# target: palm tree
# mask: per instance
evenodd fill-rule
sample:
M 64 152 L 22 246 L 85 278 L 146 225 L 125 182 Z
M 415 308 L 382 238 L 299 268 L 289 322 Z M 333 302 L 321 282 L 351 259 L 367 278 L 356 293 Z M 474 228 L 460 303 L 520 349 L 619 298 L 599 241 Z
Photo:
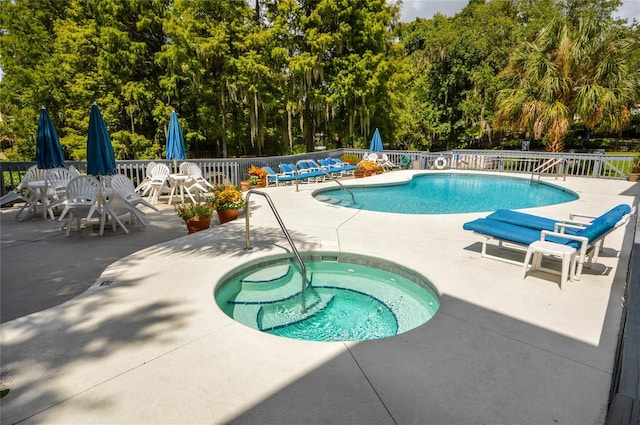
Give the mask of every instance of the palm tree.
M 507 68 L 503 72 L 508 88 L 501 90 L 497 96 L 498 110 L 495 123 L 516 130 L 524 129 L 533 133 L 535 139 L 547 136 L 547 151 L 560 152 L 564 149 L 564 139 L 572 123 L 580 120 L 587 128 L 606 131 L 619 131 L 629 124 L 631 116 L 630 110 L 639 100 L 639 78 L 633 62 L 633 45 L 639 41 L 631 36 L 629 29 L 610 21 L 581 20 L 577 28 L 573 29 L 563 21 L 555 21 L 540 32 L 534 43 L 528 43 L 513 53 Z

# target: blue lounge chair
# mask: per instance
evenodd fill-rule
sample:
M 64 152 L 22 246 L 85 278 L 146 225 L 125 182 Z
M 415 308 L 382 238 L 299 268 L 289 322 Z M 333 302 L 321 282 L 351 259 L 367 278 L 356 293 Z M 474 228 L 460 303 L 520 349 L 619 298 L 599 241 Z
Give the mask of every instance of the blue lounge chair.
M 635 209 L 631 209 L 630 212 L 621 216 L 616 214 L 605 214 L 595 219 L 581 229 L 576 229 L 573 234 L 544 229 L 538 229 L 489 218 L 480 218 L 464 224 L 462 228 L 475 232 L 483 237 L 481 256 L 513 263 L 513 261 L 486 254 L 486 243 L 491 239 L 498 240 L 500 248 L 504 242 L 527 247 L 534 242 L 542 240 L 573 247 L 577 250 L 577 257 L 576 280 L 580 279 L 584 263 L 591 264 L 594 253 L 605 236 L 626 223 Z
M 342 159 L 329 157 L 325 160 L 331 165 L 333 165 L 341 169 L 343 174 L 352 175 L 354 170 L 358 167 L 357 166 L 346 163 L 341 160 Z
M 630 205 L 624 204 L 620 204 L 597 217 L 575 214 L 571 214 L 569 220 L 557 220 L 539 216 L 511 210 L 500 209 L 489 215 L 487 218 L 539 230 L 548 230 L 568 234 L 576 234 L 595 220 L 606 217 L 610 217 L 613 219 L 619 219 L 623 217 L 627 214 L 631 214 L 634 210 Z M 599 242 L 599 248 L 594 254 L 593 260 L 597 262 L 598 252 L 602 249 L 604 242 L 604 236 Z M 581 218 L 587 220 L 576 220 L 576 218 Z
M 324 172 L 320 170 L 312 164 L 311 165 L 305 160 L 301 160 L 296 163 L 296 167 L 298 172 L 298 178 L 302 180 L 311 181 L 312 178 L 314 181 L 323 181 L 325 177 Z
M 277 174 L 271 167 L 267 166 L 261 167 L 268 172 L 267 177 L 267 187 L 271 182 L 277 187 L 279 183 L 293 181 L 297 177 L 292 173 L 286 172 L 280 167 L 283 172 Z
M 321 168 L 331 175 L 335 175 L 342 176 L 343 171 L 342 168 L 334 164 L 330 164 L 327 159 L 319 159 L 318 162 Z
M 618 219 L 632 212 L 632 207 L 626 204 L 620 204 L 598 217 L 592 217 L 581 215 L 572 214 L 569 220 L 557 220 L 521 212 L 510 210 L 500 209 L 486 217 L 489 219 L 497 220 L 517 225 L 540 230 L 550 230 L 558 232 L 564 229 L 563 233 L 574 234 L 585 227 L 594 220 L 609 216 Z M 590 221 L 575 221 L 576 217 L 588 218 Z

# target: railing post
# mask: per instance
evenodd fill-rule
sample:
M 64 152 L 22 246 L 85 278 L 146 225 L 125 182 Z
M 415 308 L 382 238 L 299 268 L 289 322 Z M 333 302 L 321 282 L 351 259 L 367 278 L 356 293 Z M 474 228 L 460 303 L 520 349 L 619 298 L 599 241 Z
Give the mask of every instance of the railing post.
M 603 154 L 599 154 L 599 156 L 594 160 L 594 164 L 592 172 L 592 177 L 599 177 L 601 173 L 602 165 L 602 160 Z

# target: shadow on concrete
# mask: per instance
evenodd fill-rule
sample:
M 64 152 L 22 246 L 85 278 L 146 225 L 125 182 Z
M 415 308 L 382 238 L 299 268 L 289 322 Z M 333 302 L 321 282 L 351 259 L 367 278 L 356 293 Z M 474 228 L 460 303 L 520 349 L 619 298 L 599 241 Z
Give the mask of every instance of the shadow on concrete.
M 348 350 L 235 418 L 232 424 L 472 424 L 490 423 L 495 424 L 563 423 L 568 424 L 602 423 L 606 412 L 610 370 L 602 370 L 592 360 L 611 350 L 571 339 L 445 295 L 439 311 L 430 322 L 404 334 L 380 340 L 348 344 Z M 568 351 L 582 353 L 582 358 L 570 358 Z

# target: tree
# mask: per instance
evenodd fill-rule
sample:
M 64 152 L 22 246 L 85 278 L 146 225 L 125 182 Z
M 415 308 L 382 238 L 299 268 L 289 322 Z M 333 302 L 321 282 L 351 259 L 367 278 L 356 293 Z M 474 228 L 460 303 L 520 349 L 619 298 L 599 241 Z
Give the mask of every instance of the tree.
M 391 37 L 391 31 L 398 15 L 398 8 L 382 0 L 285 0 L 268 7 L 267 18 L 275 48 L 272 52 L 275 67 L 282 72 L 286 88 L 284 94 L 288 116 L 288 131 L 290 143 L 295 136 L 293 132 L 294 117 L 301 117 L 299 131 L 304 136 L 306 149 L 311 152 L 314 148 L 314 139 L 317 132 L 346 134 L 350 139 L 367 137 L 372 120 L 376 127 L 391 128 L 389 121 L 389 111 L 392 107 L 388 86 L 389 79 L 393 73 L 396 56 Z
M 523 129 L 532 133 L 535 138 L 547 137 L 547 151 L 560 152 L 564 149 L 564 139 L 573 121 L 582 122 L 589 129 L 616 131 L 623 129 L 630 121 L 630 109 L 638 102 L 639 84 L 638 72 L 633 63 L 633 49 L 638 43 L 637 36 L 633 36 L 630 29 L 610 20 L 594 20 L 581 18 L 578 28 L 572 29 L 567 21 L 557 20 L 542 30 L 534 43 L 527 43 L 513 54 L 504 75 L 507 88 L 500 91 L 497 99 L 498 109 L 496 123 L 517 131 Z

